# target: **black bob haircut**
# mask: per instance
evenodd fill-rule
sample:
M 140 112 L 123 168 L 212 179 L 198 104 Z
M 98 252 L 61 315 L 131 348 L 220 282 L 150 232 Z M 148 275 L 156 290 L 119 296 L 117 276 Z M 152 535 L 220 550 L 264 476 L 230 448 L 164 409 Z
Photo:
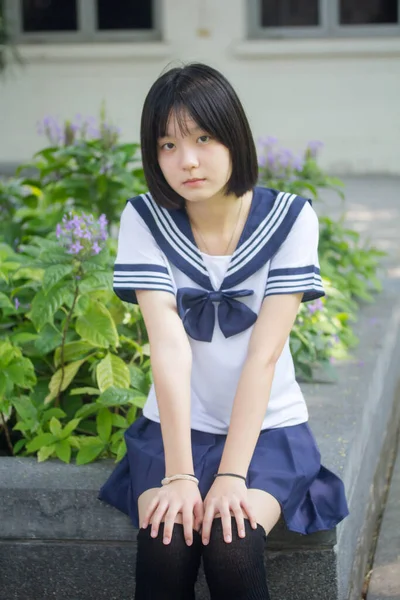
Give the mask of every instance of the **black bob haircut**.
M 201 128 L 230 150 L 232 165 L 232 174 L 226 186 L 225 193 L 240 197 L 255 186 L 258 178 L 258 166 L 255 145 L 248 121 L 241 103 L 232 86 L 220 72 L 205 64 L 196 63 L 173 68 L 161 75 L 150 88 L 144 103 L 141 121 L 141 148 L 144 173 L 149 190 L 154 200 L 160 205 L 170 209 L 183 208 L 185 199 L 174 191 L 166 181 L 158 163 L 158 139 L 166 135 L 169 118 L 173 112 L 184 135 L 184 113 L 189 115 Z

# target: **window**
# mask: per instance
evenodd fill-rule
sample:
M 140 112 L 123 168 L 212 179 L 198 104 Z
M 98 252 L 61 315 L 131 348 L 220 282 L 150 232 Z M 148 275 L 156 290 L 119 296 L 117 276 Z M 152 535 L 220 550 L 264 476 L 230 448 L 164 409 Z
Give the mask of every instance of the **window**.
M 400 0 L 248 0 L 249 38 L 306 37 L 372 35 L 400 35 Z
M 6 14 L 15 42 L 80 42 L 103 41 L 148 41 L 161 39 L 159 22 L 160 18 L 160 0 L 5 0 Z

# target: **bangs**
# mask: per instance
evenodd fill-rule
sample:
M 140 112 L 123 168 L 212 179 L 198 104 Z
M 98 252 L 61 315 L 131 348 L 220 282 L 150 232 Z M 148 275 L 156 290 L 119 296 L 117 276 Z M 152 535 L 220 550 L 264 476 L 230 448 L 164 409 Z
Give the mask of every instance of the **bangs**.
M 160 138 L 167 137 L 168 127 L 172 117 L 175 117 L 180 132 L 182 136 L 186 136 L 190 134 L 188 123 L 188 117 L 192 119 L 198 127 L 210 134 L 219 141 L 224 143 L 220 134 L 222 123 L 218 122 L 218 115 L 210 111 L 206 103 L 197 93 L 191 94 L 185 94 L 185 98 L 180 92 L 176 92 L 170 95 L 173 97 L 165 99 L 160 105 L 154 116 L 154 132 L 156 141 Z

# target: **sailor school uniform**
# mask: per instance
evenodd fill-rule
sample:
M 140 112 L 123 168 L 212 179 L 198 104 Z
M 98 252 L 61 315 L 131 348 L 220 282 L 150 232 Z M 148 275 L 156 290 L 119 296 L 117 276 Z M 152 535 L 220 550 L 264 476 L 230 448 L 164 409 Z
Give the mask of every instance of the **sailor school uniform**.
M 202 253 L 196 245 L 186 211 L 182 209 L 168 210 L 156 204 L 150 194 L 143 194 L 128 201 L 121 217 L 117 256 L 114 268 L 114 291 L 124 302 L 137 303 L 135 291 L 144 289 L 164 291 L 175 295 L 178 311 L 192 348 L 191 399 L 191 427 L 193 462 L 203 498 L 213 483 L 213 474 L 217 472 L 229 426 L 230 416 L 253 328 L 265 297 L 269 295 L 303 293 L 303 303 L 324 296 L 318 258 L 318 219 L 310 201 L 297 195 L 256 186 L 247 220 L 237 246 L 232 256 L 213 256 Z M 331 528 L 349 514 L 342 481 L 320 464 L 320 454 L 308 423 L 308 410 L 296 378 L 288 338 L 276 365 L 270 395 L 260 434 L 247 474 L 247 487 L 266 490 L 280 502 L 284 519 L 288 528 L 303 534 Z M 129 515 L 134 526 L 138 527 L 137 498 L 147 489 L 158 486 L 165 473 L 165 463 L 156 393 L 153 384 L 140 418 L 124 433 L 128 451 L 100 490 L 99 498 Z

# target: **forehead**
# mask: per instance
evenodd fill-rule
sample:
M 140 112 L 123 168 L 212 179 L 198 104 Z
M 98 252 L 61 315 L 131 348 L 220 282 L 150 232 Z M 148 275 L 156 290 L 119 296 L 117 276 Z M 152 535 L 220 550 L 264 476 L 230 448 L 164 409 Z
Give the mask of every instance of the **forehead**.
M 183 108 L 179 111 L 173 110 L 169 114 L 164 133 L 161 137 L 184 137 L 200 131 L 202 129 L 185 108 Z

